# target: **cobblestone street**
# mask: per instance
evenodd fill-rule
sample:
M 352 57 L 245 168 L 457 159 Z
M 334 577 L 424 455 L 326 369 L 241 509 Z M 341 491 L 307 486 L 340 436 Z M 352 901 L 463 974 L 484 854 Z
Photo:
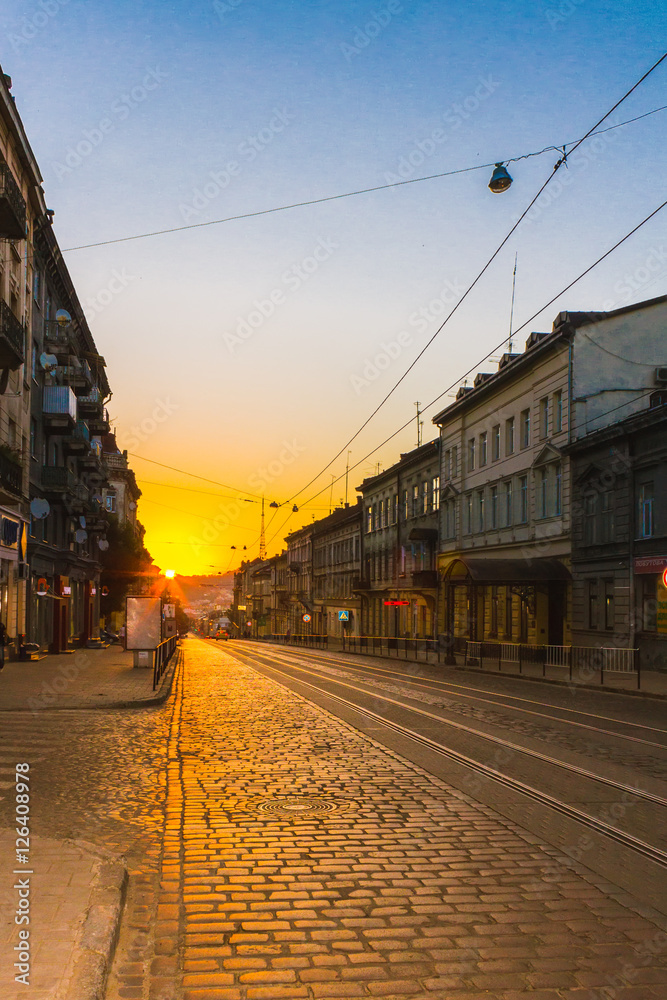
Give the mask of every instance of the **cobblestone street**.
M 186 645 L 185 690 L 170 736 L 166 838 L 149 995 L 154 1000 L 295 1000 L 301 998 L 429 996 L 434 998 L 567 1000 L 662 1000 L 667 985 L 664 957 L 667 936 L 653 920 L 635 913 L 631 899 L 581 867 L 558 868 L 554 849 L 307 702 L 234 660 L 226 651 L 194 641 Z M 118 964 L 110 996 L 130 1000 L 146 996 L 138 964 Z

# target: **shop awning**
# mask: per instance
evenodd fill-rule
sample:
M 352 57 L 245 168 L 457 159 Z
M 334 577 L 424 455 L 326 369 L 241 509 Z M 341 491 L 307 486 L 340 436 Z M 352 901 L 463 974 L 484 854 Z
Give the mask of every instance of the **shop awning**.
M 501 559 L 460 556 L 451 562 L 444 572 L 445 579 L 453 580 L 468 576 L 473 582 L 484 583 L 554 582 L 570 580 L 570 572 L 559 560 L 552 558 L 536 559 Z

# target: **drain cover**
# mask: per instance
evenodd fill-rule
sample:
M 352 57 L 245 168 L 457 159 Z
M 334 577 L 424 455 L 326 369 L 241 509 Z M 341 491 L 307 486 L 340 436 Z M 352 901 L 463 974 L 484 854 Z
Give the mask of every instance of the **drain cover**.
M 246 800 L 240 807 L 249 810 L 285 817 L 319 815 L 330 813 L 345 807 L 343 804 L 338 802 L 310 796 L 289 796 L 276 798 L 258 798 Z

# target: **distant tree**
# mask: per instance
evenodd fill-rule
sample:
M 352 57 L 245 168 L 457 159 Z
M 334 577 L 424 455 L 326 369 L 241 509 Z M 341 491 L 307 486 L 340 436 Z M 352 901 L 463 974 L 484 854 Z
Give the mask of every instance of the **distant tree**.
M 185 612 L 183 608 L 182 603 L 179 599 L 176 599 L 175 616 L 177 631 L 181 634 L 188 632 L 191 627 L 191 619 Z
M 143 590 L 142 583 L 153 574 L 151 570 L 155 571 L 152 558 L 143 543 L 144 528 L 137 534 L 129 523 L 120 524 L 116 517 L 110 516 L 107 537 L 109 548 L 100 553 L 102 566 L 101 585 L 108 588 L 108 596 L 103 598 L 102 611 L 106 614 L 123 609 L 126 595 L 131 591 L 138 592 Z

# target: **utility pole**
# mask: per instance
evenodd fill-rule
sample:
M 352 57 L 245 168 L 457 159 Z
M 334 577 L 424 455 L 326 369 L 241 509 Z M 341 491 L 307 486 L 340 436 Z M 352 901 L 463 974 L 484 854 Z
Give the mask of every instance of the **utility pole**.
M 335 474 L 331 474 L 332 481 L 330 491 L 330 495 L 329 514 L 331 514 L 333 509 L 332 505 L 333 491 L 335 480 Z
M 265 527 L 265 503 L 264 496 L 262 496 L 261 505 L 261 522 L 259 548 L 259 558 L 263 561 L 266 557 Z

